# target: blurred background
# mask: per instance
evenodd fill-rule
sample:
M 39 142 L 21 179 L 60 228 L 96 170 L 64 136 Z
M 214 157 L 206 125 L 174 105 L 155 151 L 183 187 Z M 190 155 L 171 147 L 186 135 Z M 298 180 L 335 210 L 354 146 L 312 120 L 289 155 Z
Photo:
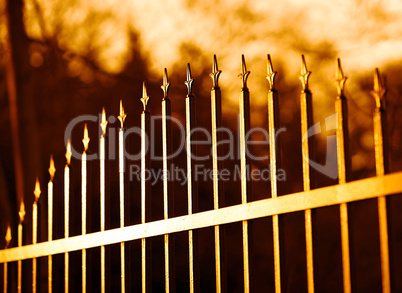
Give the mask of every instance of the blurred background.
M 334 113 L 336 58 L 341 57 L 344 72 L 348 77 L 346 92 L 348 100 L 353 180 L 374 176 L 375 171 L 372 115 L 375 103 L 372 95 L 374 67 L 379 67 L 385 78 L 388 91 L 386 99 L 390 142 L 390 168 L 392 172 L 402 170 L 402 18 L 402 4 L 399 0 L 381 1 L 340 0 L 325 2 L 316 0 L 256 1 L 207 1 L 51 0 L 0 0 L 0 166 L 0 245 L 4 246 L 4 236 L 8 222 L 16 232 L 18 204 L 24 199 L 27 211 L 26 222 L 29 227 L 35 178 L 39 177 L 43 192 L 49 177 L 47 170 L 51 153 L 55 159 L 58 196 L 54 205 L 62 211 L 62 174 L 65 150 L 64 131 L 71 119 L 84 114 L 98 115 L 105 106 L 107 117 L 119 115 L 119 100 L 123 100 L 124 107 L 128 115 L 126 127 L 140 126 L 142 82 L 147 81 L 150 113 L 160 115 L 161 88 L 163 68 L 168 68 L 173 116 L 184 122 L 186 63 L 191 64 L 197 103 L 198 125 L 210 129 L 210 100 L 212 57 L 216 53 L 221 74 L 223 125 L 237 132 L 238 95 L 242 82 L 236 77 L 240 71 L 241 54 L 245 54 L 247 68 L 251 73 L 248 84 L 251 92 L 251 126 L 267 128 L 267 106 L 266 55 L 271 53 L 279 93 L 280 123 L 287 130 L 281 135 L 282 165 L 288 179 L 282 185 L 283 194 L 302 191 L 299 81 L 301 54 L 305 54 L 308 69 L 312 72 L 309 85 L 313 93 L 314 121 L 324 123 L 325 118 Z M 356 220 L 356 248 L 357 254 L 362 253 L 357 280 L 358 288 L 363 292 L 380 286 L 378 244 L 371 241 L 377 226 L 375 202 L 368 201 L 351 208 Z M 317 275 L 317 286 L 326 292 L 337 292 L 341 285 L 341 273 L 338 210 L 334 207 L 317 211 L 320 254 Z M 306 287 L 303 212 L 284 217 L 285 243 L 289 256 L 284 265 L 285 284 L 289 293 Z M 272 235 L 269 218 L 256 221 L 256 254 L 259 258 L 256 285 L 273 289 Z M 204 256 L 201 271 L 204 293 L 214 289 L 212 249 L 206 244 L 200 248 Z M 231 292 L 241 291 L 241 246 L 228 251 L 233 271 L 228 274 Z M 110 162 L 111 227 L 118 226 L 117 189 L 117 162 Z M 130 181 L 131 213 L 130 225 L 139 222 L 139 182 Z M 212 181 L 199 184 L 200 211 L 212 209 Z M 316 136 L 317 162 L 325 164 L 327 144 L 334 145 L 335 141 L 327 138 L 335 133 L 324 133 Z M 153 188 L 153 219 L 162 219 L 162 185 L 157 183 Z M 186 211 L 185 187 L 176 186 L 175 216 L 184 215 Z M 239 181 L 225 188 L 227 206 L 240 203 Z M 253 184 L 253 200 L 270 197 L 269 181 Z M 79 200 L 80 184 L 80 161 L 72 160 L 74 196 Z M 97 152 L 99 125 L 89 122 L 90 150 Z M 71 139 L 76 151 L 83 151 L 81 142 L 84 124 L 80 124 L 74 129 Z M 163 263 L 155 263 L 154 292 L 163 285 Z M 317 173 L 316 187 L 334 184 L 338 181 Z M 96 206 L 98 169 L 93 162 L 93 205 Z M 240 241 L 239 227 L 228 225 L 229 240 Z M 55 238 L 63 237 L 61 217 L 55 219 Z M 138 137 L 131 137 L 128 142 L 133 154 L 139 151 Z M 269 154 L 268 146 L 257 146 L 252 151 L 257 155 Z M 46 240 L 46 213 L 42 209 L 43 231 L 39 239 Z M 253 168 L 264 169 L 270 163 L 266 160 L 253 162 Z M 72 218 L 72 235 L 80 233 L 78 220 Z M 225 167 L 233 169 L 239 162 L 236 158 L 225 161 Z M 187 288 L 185 273 L 178 279 L 178 288 Z M 212 229 L 203 234 L 206 243 L 213 241 Z M 210 153 L 210 145 L 198 148 L 199 154 Z M 160 128 L 154 134 L 161 154 Z M 177 160 L 177 165 L 185 168 L 184 153 Z M 184 253 L 177 256 L 178 263 L 187 261 Z M 401 241 L 401 230 L 399 225 L 394 234 Z M 26 243 L 30 242 L 30 229 L 26 229 Z M 161 168 L 161 162 L 153 162 L 153 169 Z M 185 265 L 178 265 L 178 272 L 185 272 Z M 161 241 L 156 238 L 154 247 L 157 251 Z M 94 219 L 92 230 L 96 231 L 99 224 Z M 396 211 L 401 202 L 396 200 L 393 206 Z M 45 191 L 40 201 L 46 206 Z M 139 279 L 134 276 L 134 286 L 138 286 Z M 263 139 L 256 134 L 251 139 Z M 395 225 L 400 222 L 395 215 Z

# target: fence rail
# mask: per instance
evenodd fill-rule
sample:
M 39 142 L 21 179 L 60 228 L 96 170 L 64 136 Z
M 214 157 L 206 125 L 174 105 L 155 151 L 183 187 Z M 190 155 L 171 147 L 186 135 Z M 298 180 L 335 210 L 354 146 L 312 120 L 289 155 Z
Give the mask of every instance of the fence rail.
M 227 292 L 227 285 L 224 252 L 225 234 L 223 225 L 238 222 L 242 224 L 242 232 L 244 292 L 253 291 L 250 277 L 253 273 L 251 232 L 253 228 L 250 220 L 272 216 L 275 292 L 281 292 L 281 275 L 280 226 L 279 215 L 300 211 L 304 211 L 305 225 L 307 288 L 310 293 L 315 291 L 313 231 L 312 210 L 323 207 L 339 205 L 343 272 L 343 292 L 352 292 L 349 233 L 348 203 L 362 200 L 378 198 L 379 235 L 382 283 L 382 292 L 391 292 L 391 280 L 386 200 L 387 196 L 402 193 L 402 172 L 388 174 L 388 156 L 386 118 L 384 103 L 385 90 L 379 70 L 375 70 L 373 95 L 377 104 L 373 117 L 376 166 L 376 177 L 350 182 L 350 156 L 348 152 L 348 131 L 347 102 L 344 92 L 345 77 L 338 58 L 336 83 L 338 94 L 335 102 L 338 170 L 339 185 L 312 189 L 312 178 L 309 161 L 314 155 L 313 143 L 304 135 L 313 124 L 312 107 L 312 96 L 309 86 L 309 72 L 303 55 L 300 78 L 302 85 L 300 97 L 303 167 L 303 192 L 278 196 L 277 174 L 280 163 L 280 145 L 274 132 L 279 126 L 278 93 L 275 86 L 275 74 L 269 54 L 267 64 L 268 96 L 268 119 L 271 184 L 271 198 L 255 201 L 250 201 L 252 183 L 249 179 L 250 163 L 245 150 L 247 133 L 250 128 L 249 90 L 247 86 L 247 78 L 250 73 L 246 68 L 245 59 L 242 55 L 241 72 L 242 87 L 239 97 L 241 204 L 224 208 L 224 186 L 217 175 L 223 164 L 218 158 L 221 151 L 219 144 L 221 138 L 218 130 L 221 126 L 221 94 L 218 81 L 220 73 L 215 55 L 213 63 L 211 99 L 213 183 L 213 210 L 199 212 L 194 164 L 191 155 L 195 151 L 192 142 L 191 130 L 197 126 L 196 113 L 192 88 L 193 80 L 189 64 L 187 68 L 186 123 L 186 142 L 188 215 L 171 218 L 174 192 L 171 181 L 165 176 L 163 180 L 163 220 L 151 221 L 150 216 L 151 183 L 146 180 L 141 180 L 141 223 L 125 227 L 125 215 L 126 201 L 124 126 L 126 115 L 122 103 L 120 103 L 119 151 L 119 190 L 120 228 L 109 229 L 107 222 L 108 213 L 106 204 L 107 166 L 107 119 L 103 109 L 101 124 L 99 177 L 100 181 L 100 232 L 87 233 L 87 202 L 88 182 L 87 157 L 89 137 L 86 125 L 83 140 L 84 149 L 81 159 L 81 236 L 70 236 L 69 217 L 71 145 L 67 143 L 66 162 L 64 170 L 64 238 L 53 240 L 53 194 L 55 169 L 52 157 L 49 169 L 50 178 L 47 191 L 48 199 L 48 241 L 37 243 L 38 213 L 37 203 L 41 193 L 39 181 L 35 186 L 32 218 L 32 245 L 23 245 L 25 206 L 23 201 L 20 206 L 18 232 L 18 247 L 8 247 L 11 240 L 11 228 L 7 230 L 6 249 L 0 251 L 0 263 L 4 264 L 3 277 L 4 293 L 16 285 L 8 283 L 8 263 L 17 262 L 17 291 L 22 292 L 22 260 L 32 259 L 32 291 L 36 292 L 38 279 L 37 258 L 48 257 L 48 292 L 52 291 L 53 255 L 64 254 L 64 266 L 65 292 L 69 292 L 69 252 L 81 251 L 81 290 L 86 293 L 88 272 L 86 250 L 100 246 L 100 290 L 105 293 L 108 274 L 107 249 L 109 245 L 120 244 L 120 263 L 121 293 L 126 291 L 127 264 L 125 242 L 141 240 L 141 282 L 142 292 L 151 292 L 151 282 L 150 237 L 164 236 L 164 250 L 165 292 L 175 292 L 174 233 L 188 232 L 189 292 L 199 292 L 198 263 L 198 229 L 214 226 L 215 278 L 216 292 Z M 168 93 L 169 86 L 166 68 L 163 75 L 162 126 L 163 169 L 166 173 L 173 161 L 168 157 L 172 153 L 171 108 Z M 143 87 L 141 123 L 141 175 L 152 167 L 146 137 L 150 130 L 150 113 L 147 107 L 149 97 L 144 83 Z

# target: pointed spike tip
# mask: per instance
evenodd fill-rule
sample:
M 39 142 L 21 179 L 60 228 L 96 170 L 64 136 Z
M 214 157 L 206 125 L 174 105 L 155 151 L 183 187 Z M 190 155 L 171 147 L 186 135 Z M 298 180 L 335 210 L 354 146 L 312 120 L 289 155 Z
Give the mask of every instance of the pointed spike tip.
M 337 86 L 338 97 L 344 97 L 344 89 L 347 78 L 344 74 L 341 63 L 341 59 L 339 57 L 337 60 L 336 77 L 337 75 L 335 82 L 336 88 Z
M 5 236 L 6 244 L 5 248 L 8 248 L 12 239 L 11 229 L 10 224 L 8 224 L 6 234 Z
M 214 89 L 219 88 L 219 77 L 221 73 L 221 70 L 218 69 L 218 65 L 216 55 L 214 54 L 213 60 L 212 71 L 213 72 L 208 75 L 212 78 L 213 82 L 213 87 Z
M 192 77 L 191 72 L 190 63 L 187 63 L 187 80 L 184 82 L 187 88 L 187 95 L 190 95 L 192 92 L 192 85 L 194 81 L 194 79 Z
M 38 177 L 37 176 L 36 180 L 34 192 L 33 192 L 35 196 L 35 202 L 37 202 L 39 200 L 41 193 L 40 185 Z
M 48 171 L 50 176 L 50 181 L 53 181 L 54 176 L 56 171 L 54 161 L 53 156 L 51 153 L 50 159 L 50 163 Z
M 163 75 L 163 85 L 162 83 L 161 88 L 163 91 L 163 100 L 167 99 L 168 95 L 169 87 L 170 87 L 170 83 L 168 81 L 168 77 L 167 68 L 164 68 Z
M 21 201 L 19 213 L 19 219 L 21 224 L 24 220 L 25 214 L 26 214 L 25 210 L 25 206 L 24 201 Z
M 90 140 L 88 133 L 88 130 L 87 125 L 85 122 L 84 129 L 84 135 L 82 140 L 84 147 L 84 151 L 85 153 L 88 149 Z
M 242 90 L 247 90 L 247 79 L 250 73 L 250 71 L 247 71 L 247 69 L 244 54 L 242 54 L 241 68 L 241 72 L 238 76 L 242 79 Z
M 71 145 L 70 140 L 67 141 L 66 150 L 66 155 L 65 153 L 66 163 L 68 165 L 70 165 L 71 161 L 72 154 L 71 149 Z
M 120 100 L 120 109 L 119 116 L 117 118 L 119 119 L 121 126 L 121 128 L 124 128 L 124 123 L 127 116 L 127 114 L 125 114 L 124 109 L 122 102 L 122 100 Z
M 106 116 L 105 109 L 103 106 L 102 111 L 102 116 L 100 125 L 102 130 L 102 135 L 106 135 L 106 130 L 108 122 L 106 119 Z
M 269 53 L 267 56 L 267 75 L 266 77 L 269 83 L 269 90 L 271 91 L 275 89 L 275 75 L 276 77 L 277 72 L 274 71 L 270 55 Z
M 144 80 L 143 85 L 142 98 L 140 99 L 143 105 L 143 110 L 144 112 L 147 111 L 147 107 L 149 99 L 149 95 L 148 97 L 147 92 L 145 81 Z
M 215 53 L 213 57 L 213 61 L 212 72 L 214 73 L 219 71 L 218 66 L 216 54 Z
M 191 72 L 190 63 L 187 63 L 187 81 L 190 81 L 192 78 Z
M 241 70 L 241 71 L 243 75 L 246 74 L 247 70 L 245 59 L 244 54 L 242 54 Z
M 300 72 L 299 78 L 302 84 L 302 92 L 308 91 L 309 90 L 308 83 L 309 80 L 308 80 L 311 73 L 312 72 L 308 71 L 304 55 L 302 53 L 301 58 L 301 74 Z
M 376 104 L 376 108 L 380 109 L 384 109 L 385 108 L 384 97 L 387 91 L 384 84 L 384 80 L 383 77 L 380 72 L 379 68 L 375 68 L 374 76 L 374 80 L 373 91 L 370 93 L 374 96 Z

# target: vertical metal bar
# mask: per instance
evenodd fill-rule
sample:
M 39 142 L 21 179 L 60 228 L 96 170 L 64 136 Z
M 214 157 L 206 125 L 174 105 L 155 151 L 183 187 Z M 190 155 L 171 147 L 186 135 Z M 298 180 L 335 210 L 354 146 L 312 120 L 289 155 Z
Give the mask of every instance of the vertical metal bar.
M 216 55 L 214 55 L 211 77 L 213 81 L 213 86 L 211 90 L 211 112 L 212 134 L 212 152 L 213 174 L 213 191 L 214 209 L 218 209 L 223 206 L 224 195 L 223 182 L 219 182 L 219 173 L 222 168 L 221 148 L 218 144 L 221 139 L 219 129 L 221 126 L 221 118 L 222 114 L 221 107 L 221 92 L 218 81 L 222 70 L 218 70 L 218 66 L 216 58 Z M 216 293 L 226 292 L 227 288 L 226 284 L 224 251 L 224 238 L 223 227 L 217 226 L 214 227 L 215 239 L 215 263 L 216 285 Z
M 198 194 L 196 182 L 193 172 L 195 163 L 192 157 L 195 153 L 195 144 L 193 144 L 191 140 L 195 140 L 195 134 L 191 137 L 193 128 L 196 126 L 195 107 L 195 96 L 192 91 L 192 85 L 194 81 L 191 74 L 190 64 L 187 64 L 187 79 L 184 84 L 187 86 L 186 107 L 186 146 L 187 168 L 187 183 L 188 205 L 188 214 L 190 215 L 198 211 Z M 188 234 L 189 240 L 189 271 L 190 293 L 199 292 L 198 260 L 198 231 L 189 230 Z
M 37 232 L 38 210 L 38 201 L 41 193 L 40 186 L 38 178 L 36 180 L 34 193 L 35 197 L 34 204 L 33 202 L 32 223 L 32 243 L 34 246 L 37 242 Z M 37 289 L 37 259 L 33 257 L 32 262 L 32 293 L 36 293 Z
M 105 231 L 105 209 L 106 187 L 106 182 L 105 184 L 106 176 L 106 168 L 105 163 L 106 157 L 106 127 L 108 123 L 106 119 L 105 109 L 103 107 L 102 112 L 102 119 L 100 125 L 102 130 L 102 134 L 100 138 L 100 231 Z M 105 256 L 105 246 L 103 245 L 99 248 L 101 248 L 101 291 L 103 293 L 106 291 L 106 278 L 105 261 L 106 263 Z
M 49 170 L 48 168 L 50 178 L 48 184 L 48 242 L 52 241 L 53 235 L 53 182 L 54 176 L 56 171 L 54 163 L 53 157 L 51 154 Z M 52 255 L 48 255 L 48 293 L 52 292 Z
M 378 68 L 376 68 L 374 76 L 374 89 L 371 94 L 375 97 L 376 107 L 373 116 L 375 153 L 376 167 L 376 176 L 382 176 L 389 172 L 388 163 L 389 150 L 388 148 L 387 125 L 387 121 L 385 105 L 385 97 L 386 89 L 384 86 L 382 77 Z M 380 242 L 381 268 L 382 278 L 382 292 L 390 293 L 391 291 L 390 262 L 387 215 L 387 207 L 386 196 L 380 196 L 378 199 L 379 234 Z
M 337 78 L 335 82 L 338 90 L 338 95 L 335 104 L 335 109 L 337 116 L 337 130 L 336 128 L 337 144 L 338 172 L 339 184 L 344 184 L 349 180 L 350 164 L 350 158 L 348 150 L 349 141 L 348 138 L 348 128 L 347 105 L 347 101 L 344 92 L 344 85 L 347 78 L 344 76 L 340 60 L 338 57 L 337 70 Z M 348 211 L 347 203 L 342 203 L 340 206 L 341 241 L 342 251 L 343 279 L 344 293 L 351 293 L 351 280 L 349 236 Z
M 4 263 L 3 280 L 3 293 L 7 293 L 8 291 L 8 263 L 6 262 Z M 6 250 L 9 246 L 12 239 L 11 230 L 11 228 L 9 224 L 8 225 L 7 230 L 5 238 L 6 242 L 5 248 Z
M 88 133 L 87 124 L 85 124 L 84 129 L 84 135 L 82 141 L 84 146 L 84 150 L 82 154 L 81 163 L 81 218 L 82 228 L 81 226 L 82 235 L 86 235 L 87 215 L 87 183 L 88 185 L 87 178 L 87 153 L 89 145 L 90 139 Z M 86 273 L 87 269 L 86 260 L 86 249 L 82 249 L 82 280 L 81 284 L 82 288 L 82 293 L 86 293 Z
M 247 87 L 247 78 L 251 71 L 247 71 L 244 56 L 242 54 L 241 72 L 239 76 L 242 80 L 242 88 L 239 97 L 239 103 L 240 149 L 240 159 L 241 181 L 241 200 L 242 204 L 247 203 L 247 197 L 251 195 L 251 185 L 248 181 L 248 177 L 250 165 L 246 150 L 246 136 L 249 130 L 250 126 L 249 91 Z M 249 250 L 249 228 L 248 221 L 242 221 L 243 252 L 244 286 L 244 292 L 246 293 L 250 292 L 250 283 Z
M 26 212 L 25 211 L 25 206 L 23 200 L 20 205 L 19 215 L 18 234 L 18 247 L 22 247 L 23 241 L 23 223 Z M 19 260 L 17 262 L 18 271 L 17 280 L 17 292 L 20 293 L 22 292 L 22 262 L 23 261 Z
M 169 169 L 172 164 L 172 144 L 171 121 L 171 102 L 168 96 L 168 92 L 170 85 L 168 82 L 168 77 L 167 70 L 165 67 L 163 75 L 163 83 L 161 87 L 164 95 L 162 101 L 162 140 L 163 162 L 163 183 L 164 219 L 166 219 L 173 216 L 174 206 L 173 181 L 169 175 Z M 175 288 L 174 247 L 174 235 L 165 234 L 164 237 L 165 270 L 165 293 L 175 292 Z
M 141 223 L 145 223 L 150 221 L 150 213 L 151 181 L 147 176 L 147 172 L 150 172 L 151 166 L 149 147 L 150 121 L 150 113 L 147 109 L 149 98 L 147 94 L 145 82 L 143 84 L 143 94 L 141 99 L 140 99 L 143 104 L 143 110 L 141 114 Z M 151 253 L 150 242 L 143 238 L 141 241 L 141 247 L 142 287 L 142 292 L 144 293 L 152 291 L 151 286 L 152 282 L 151 269 Z
M 70 166 L 72 153 L 71 152 L 71 145 L 68 139 L 66 150 L 66 163 L 64 171 L 64 233 L 65 238 L 69 238 L 69 203 L 70 183 Z M 69 289 L 69 253 L 65 251 L 64 256 L 64 269 L 65 289 L 65 293 L 68 293 Z
M 124 213 L 125 209 L 124 205 L 125 205 L 124 199 L 125 195 L 124 179 L 125 171 L 125 160 L 124 139 L 124 135 L 125 131 L 124 124 L 127 114 L 125 114 L 124 109 L 122 104 L 122 100 L 120 100 L 120 114 L 117 118 L 120 120 L 121 126 L 119 130 L 119 184 L 120 206 L 120 227 L 123 228 L 125 224 L 125 220 Z M 121 241 L 120 245 L 121 259 L 121 292 L 124 293 L 126 288 L 125 273 L 125 266 L 126 268 L 125 259 L 125 243 Z
M 302 159 L 303 181 L 303 187 L 304 191 L 309 191 L 311 188 L 311 178 L 310 163 L 309 161 L 314 150 L 313 151 L 312 141 L 308 137 L 308 129 L 313 126 L 312 98 L 312 94 L 308 86 L 308 79 L 311 73 L 307 68 L 304 56 L 302 54 L 302 66 L 299 78 L 302 84 L 302 90 L 300 96 L 301 120 L 302 146 Z M 311 209 L 307 209 L 305 212 L 305 229 L 306 251 L 307 277 L 308 293 L 314 293 L 314 273 L 313 250 L 312 212 Z
M 277 175 L 277 169 L 280 164 L 280 156 L 278 156 L 277 152 L 279 148 L 276 136 L 276 132 L 279 127 L 279 116 L 278 97 L 278 93 L 275 87 L 275 77 L 277 72 L 274 72 L 270 56 L 268 53 L 267 58 L 267 75 L 266 77 L 269 83 L 268 98 L 268 117 L 269 139 L 270 161 L 271 187 L 271 194 L 272 198 L 276 198 L 278 196 Z M 275 284 L 275 292 L 277 293 L 281 292 L 280 246 L 279 227 L 279 215 L 272 215 L 273 235 L 274 262 Z
M 7 293 L 8 283 L 7 285 L 8 277 L 8 264 L 6 261 L 3 266 L 4 266 L 3 277 L 3 292 L 6 293 Z

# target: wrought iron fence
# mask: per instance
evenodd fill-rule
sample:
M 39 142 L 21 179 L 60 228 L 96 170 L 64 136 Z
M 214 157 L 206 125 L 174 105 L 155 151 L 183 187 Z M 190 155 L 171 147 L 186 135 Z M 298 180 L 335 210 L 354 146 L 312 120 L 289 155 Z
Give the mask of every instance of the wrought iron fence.
M 87 249 L 100 248 L 100 283 L 101 293 L 106 291 L 108 261 L 105 255 L 108 247 L 113 244 L 120 244 L 120 265 L 121 293 L 126 291 L 127 280 L 133 274 L 140 274 L 142 292 L 149 292 L 151 276 L 149 256 L 150 248 L 149 239 L 156 236 L 164 236 L 164 250 L 165 292 L 175 292 L 172 236 L 179 232 L 188 232 L 189 292 L 199 292 L 198 261 L 197 257 L 198 229 L 214 227 L 215 276 L 216 292 L 225 292 L 227 288 L 224 254 L 224 224 L 241 222 L 242 232 L 244 292 L 250 292 L 252 285 L 250 280 L 251 270 L 250 253 L 252 244 L 249 233 L 250 220 L 266 217 L 272 217 L 275 292 L 281 292 L 280 215 L 304 210 L 307 275 L 307 291 L 313 293 L 315 289 L 312 210 L 323 207 L 339 205 L 342 255 L 343 287 L 344 292 L 352 292 L 348 207 L 348 203 L 368 199 L 377 199 L 379 231 L 378 240 L 380 245 L 382 292 L 391 292 L 391 281 L 386 196 L 402 193 L 402 172 L 388 174 L 388 154 L 386 124 L 386 114 L 384 104 L 385 89 L 379 70 L 375 70 L 373 95 L 377 104 L 373 115 L 376 171 L 376 177 L 349 182 L 351 168 L 350 163 L 348 131 L 347 100 L 344 93 L 345 78 L 338 58 L 336 84 L 338 95 L 335 102 L 338 173 L 339 185 L 311 189 L 311 168 L 309 160 L 313 147 L 309 138 L 305 135 L 313 125 L 312 108 L 312 96 L 308 82 L 310 74 L 303 55 L 300 78 L 302 89 L 300 97 L 303 167 L 303 192 L 278 196 L 278 167 L 280 163 L 280 150 L 275 132 L 279 127 L 278 92 L 275 86 L 275 74 L 269 54 L 267 64 L 268 96 L 268 123 L 271 184 L 271 198 L 250 202 L 249 158 L 246 153 L 247 133 L 250 128 L 249 90 L 247 86 L 248 70 L 243 56 L 240 76 L 242 83 L 239 101 L 241 204 L 227 207 L 222 206 L 223 183 L 218 176 L 223 161 L 218 159 L 221 150 L 219 146 L 221 121 L 221 93 L 218 81 L 220 73 L 215 56 L 211 76 L 214 84 L 211 92 L 213 187 L 213 210 L 198 212 L 197 182 L 194 175 L 194 161 L 191 155 L 194 151 L 191 132 L 196 126 L 194 96 L 192 89 L 193 80 L 189 65 L 187 66 L 186 125 L 186 146 L 188 215 L 172 218 L 173 192 L 172 183 L 168 176 L 163 176 L 163 220 L 151 221 L 150 216 L 151 181 L 143 178 L 141 182 L 141 224 L 125 226 L 126 171 L 125 164 L 124 126 L 126 114 L 120 101 L 120 128 L 118 133 L 120 228 L 106 229 L 107 210 L 105 205 L 107 177 L 106 167 L 107 121 L 104 109 L 101 124 L 102 134 L 99 141 L 100 227 L 99 232 L 87 233 L 87 203 L 88 181 L 87 162 L 89 138 L 87 127 L 85 126 L 83 142 L 84 150 L 81 156 L 81 235 L 69 237 L 70 181 L 71 145 L 67 143 L 66 162 L 64 170 L 64 238 L 53 240 L 53 195 L 55 168 L 52 156 L 49 169 L 50 179 L 47 187 L 48 205 L 48 241 L 38 243 L 38 200 L 42 194 L 38 180 L 35 185 L 32 218 L 32 244 L 23 245 L 25 208 L 23 201 L 20 205 L 18 230 L 15 234 L 18 239 L 18 247 L 9 247 L 12 236 L 10 226 L 7 230 L 5 249 L 0 251 L 0 261 L 3 265 L 3 292 L 15 291 L 22 292 L 23 272 L 22 260 L 32 260 L 32 293 L 37 291 L 38 274 L 37 258 L 48 257 L 47 290 L 52 293 L 53 255 L 64 254 L 64 291 L 69 292 L 70 265 L 69 256 L 73 251 L 81 251 L 81 292 L 86 292 L 89 285 L 87 259 Z M 169 85 L 166 68 L 163 75 L 162 128 L 163 173 L 167 173 L 172 164 L 171 103 L 168 95 Z M 144 177 L 151 164 L 146 137 L 150 130 L 150 113 L 147 107 L 149 97 L 144 83 L 142 96 L 143 110 L 141 116 L 141 173 Z M 127 268 L 126 242 L 141 240 L 141 272 L 130 272 Z M 9 282 L 9 264 L 17 262 L 17 284 Z

